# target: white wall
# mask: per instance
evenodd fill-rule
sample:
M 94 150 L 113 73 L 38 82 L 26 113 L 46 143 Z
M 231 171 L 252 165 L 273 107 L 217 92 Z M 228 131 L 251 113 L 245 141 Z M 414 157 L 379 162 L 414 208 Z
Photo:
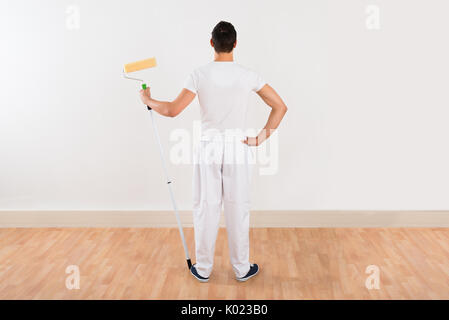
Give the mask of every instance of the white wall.
M 136 83 L 122 79 L 121 71 L 124 63 L 152 56 L 157 56 L 159 67 L 144 74 L 151 82 L 153 97 L 170 100 L 178 93 L 187 74 L 194 68 L 211 60 L 212 52 L 208 42 L 212 27 L 221 19 L 231 21 L 238 31 L 237 61 L 259 71 L 281 95 L 290 109 L 279 133 L 279 169 L 275 175 L 254 175 L 253 208 L 258 210 L 293 209 L 438 210 L 449 209 L 449 162 L 448 139 L 449 98 L 447 92 L 449 70 L 447 37 L 449 5 L 447 1 L 371 0 L 246 1 L 241 0 L 213 1 L 142 1 L 132 0 L 124 1 L 86 0 L 58 1 L 13 0 L 0 2 L 1 73 L 0 79 L 0 210 L 94 210 L 171 209 L 163 180 L 158 152 L 152 133 L 148 114 L 139 102 Z M 191 209 L 191 166 L 170 164 L 169 168 L 175 179 L 174 189 L 181 209 Z M 192 121 L 199 117 L 197 100 L 177 119 L 157 119 L 166 150 L 175 143 L 169 141 L 170 132 L 177 128 L 192 129 Z M 250 126 L 262 126 L 269 111 L 255 96 L 251 105 Z M 372 26 L 376 8 L 380 10 L 380 29 L 370 30 Z M 71 29 L 76 23 L 76 8 L 80 12 L 79 29 Z

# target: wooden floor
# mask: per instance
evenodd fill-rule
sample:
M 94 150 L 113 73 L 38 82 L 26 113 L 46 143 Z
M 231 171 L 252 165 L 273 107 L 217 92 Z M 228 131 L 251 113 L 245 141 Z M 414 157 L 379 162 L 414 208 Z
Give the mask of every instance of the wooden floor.
M 209 283 L 200 283 L 189 274 L 184 260 L 182 247 L 177 229 L 66 229 L 60 228 L 38 229 L 20 229 L 0 229 L 0 299 L 449 299 L 449 229 L 251 229 L 251 260 L 258 263 L 261 268 L 259 275 L 245 283 L 236 282 L 229 262 L 225 230 L 221 229 L 218 236 L 214 271 Z M 65 271 L 68 265 L 78 265 L 80 272 L 80 290 L 68 290 L 65 285 L 67 275 Z M 380 269 L 380 290 L 365 288 L 365 281 L 368 276 L 365 272 L 367 265 L 377 265 Z M 188 244 L 193 256 L 193 229 L 185 229 Z

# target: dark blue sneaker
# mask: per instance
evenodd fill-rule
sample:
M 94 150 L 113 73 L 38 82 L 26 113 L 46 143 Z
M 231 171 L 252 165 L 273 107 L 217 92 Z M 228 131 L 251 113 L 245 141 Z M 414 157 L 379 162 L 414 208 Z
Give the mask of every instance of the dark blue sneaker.
M 209 278 L 206 278 L 199 275 L 195 267 L 195 263 L 190 269 L 191 274 L 199 281 L 202 282 L 208 282 L 209 280 Z
M 258 273 L 259 269 L 258 265 L 256 264 L 251 264 L 250 266 L 250 270 L 248 272 L 244 277 L 240 278 L 236 278 L 236 280 L 243 282 L 248 280 L 249 279 L 253 277 Z

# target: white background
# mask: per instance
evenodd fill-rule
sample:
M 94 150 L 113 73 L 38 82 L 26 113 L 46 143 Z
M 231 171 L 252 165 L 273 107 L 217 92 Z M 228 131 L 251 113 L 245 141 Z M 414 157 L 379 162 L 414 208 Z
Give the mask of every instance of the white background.
M 209 42 L 211 29 L 220 19 L 234 23 L 238 33 L 238 44 L 235 54 L 236 61 L 260 72 L 285 100 L 289 110 L 279 132 L 279 167 L 276 175 L 260 176 L 255 172 L 251 207 L 258 210 L 286 209 L 423 210 L 449 209 L 449 138 L 448 56 L 449 5 L 447 1 L 373 0 L 229 1 L 135 1 L 75 1 L 1 0 L 0 5 L 1 70 L 0 75 L 0 210 L 154 210 L 171 209 L 148 113 L 138 100 L 138 83 L 123 79 L 121 72 L 124 63 L 154 56 L 159 60 L 157 68 L 146 71 L 144 77 L 150 80 L 153 96 L 158 99 L 173 99 L 180 90 L 185 78 L 193 68 L 208 62 L 214 57 Z M 169 140 L 170 132 L 177 128 L 192 130 L 192 122 L 200 117 L 197 100 L 176 119 L 157 118 L 166 154 L 175 142 Z M 191 210 L 191 166 L 169 164 L 180 209 Z M 269 110 L 255 95 L 251 103 L 249 125 L 259 127 L 264 125 Z M 380 30 L 369 30 L 366 26 L 368 4 L 380 8 Z M 71 4 L 80 10 L 79 30 L 67 28 Z

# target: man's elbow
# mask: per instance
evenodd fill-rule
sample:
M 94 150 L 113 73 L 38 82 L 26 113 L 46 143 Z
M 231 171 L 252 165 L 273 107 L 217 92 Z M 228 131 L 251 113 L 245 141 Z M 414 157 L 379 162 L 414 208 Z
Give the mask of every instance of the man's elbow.
M 280 109 L 283 114 L 285 114 L 288 110 L 287 106 L 284 104 L 282 104 L 279 109 Z
M 168 117 L 174 118 L 175 117 L 180 113 L 175 111 L 176 110 L 168 109 L 166 115 Z
M 176 117 L 179 113 L 180 112 L 176 112 L 175 108 L 176 109 L 174 104 L 172 103 L 174 102 L 170 102 L 167 106 L 165 110 L 164 115 L 167 117 L 172 117 L 170 118 Z

